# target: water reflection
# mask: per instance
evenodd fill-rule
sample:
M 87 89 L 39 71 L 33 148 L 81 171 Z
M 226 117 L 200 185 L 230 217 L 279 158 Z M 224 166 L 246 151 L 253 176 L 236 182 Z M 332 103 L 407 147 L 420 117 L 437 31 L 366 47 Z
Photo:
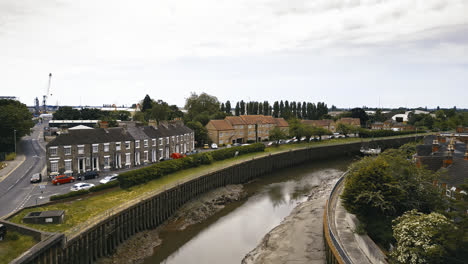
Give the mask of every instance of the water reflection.
M 146 259 L 144 263 L 228 263 L 240 263 L 243 257 L 258 244 L 265 234 L 280 223 L 291 211 L 297 204 L 307 199 L 306 195 L 323 180 L 333 176 L 340 175 L 351 161 L 351 159 L 309 164 L 291 169 L 283 170 L 273 173 L 245 186 L 245 188 L 249 195 L 248 199 L 228 205 L 225 209 L 202 223 L 188 227 L 183 231 L 165 230 L 160 234 L 163 241 L 162 245 L 156 247 L 154 255 Z

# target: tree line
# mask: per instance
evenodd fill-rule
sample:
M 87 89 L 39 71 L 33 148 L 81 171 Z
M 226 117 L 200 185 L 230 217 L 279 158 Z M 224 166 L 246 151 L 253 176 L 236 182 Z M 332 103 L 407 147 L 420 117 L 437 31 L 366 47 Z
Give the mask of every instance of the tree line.
M 127 121 L 131 120 L 130 112 L 126 111 L 103 111 L 99 109 L 95 108 L 89 108 L 75 109 L 69 106 L 61 106 L 53 115 L 53 119 L 56 120 L 98 120 L 107 121 L 110 127 L 118 126 L 117 120 L 123 121 Z
M 14 138 L 16 133 L 16 143 L 24 136 L 29 134 L 31 129 L 34 125 L 34 122 L 32 120 L 32 115 L 29 111 L 26 105 L 18 101 L 14 100 L 4 99 L 0 99 L 0 153 L 14 152 L 15 138 Z

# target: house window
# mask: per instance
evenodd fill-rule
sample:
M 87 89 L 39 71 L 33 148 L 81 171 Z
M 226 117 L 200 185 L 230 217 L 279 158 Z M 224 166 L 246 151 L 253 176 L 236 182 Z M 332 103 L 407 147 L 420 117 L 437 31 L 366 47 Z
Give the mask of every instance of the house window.
M 110 160 L 109 156 L 104 156 L 104 168 L 109 168 L 110 166 Z
M 98 146 L 99 148 L 99 144 L 94 144 L 92 145 L 93 149 L 93 153 L 98 153 L 98 148 L 99 150 Z
M 109 143 L 104 143 L 104 152 L 109 152 Z
M 127 150 L 130 149 L 130 141 L 126 141 L 125 143 L 125 147 Z
M 249 130 L 251 127 L 252 129 L 252 125 L 248 125 Z
M 78 150 L 78 154 L 84 154 L 84 145 L 79 145 L 77 146 Z
M 71 146 L 65 146 L 64 149 L 64 155 L 71 155 Z
M 152 146 L 156 146 L 156 139 L 152 139 Z
M 135 140 L 135 148 L 140 148 L 140 141 L 139 140 Z
M 57 147 L 50 147 L 49 150 L 50 155 L 52 156 L 56 156 L 57 154 Z
M 166 144 L 169 144 L 169 137 L 166 137 Z
M 164 144 L 162 142 L 162 138 L 159 138 L 159 145 L 160 145 Z
M 130 157 L 130 153 L 126 153 L 126 164 L 124 165 L 130 165 L 131 164 Z
M 140 165 L 140 152 L 135 152 L 135 165 Z
M 144 155 L 144 161 L 146 161 L 147 163 L 148 159 L 148 151 L 145 151 L 144 153 L 145 157 Z
M 144 140 L 144 146 L 145 148 L 148 147 L 148 140 Z
M 116 151 L 120 151 L 121 149 L 121 142 L 117 142 L 115 143 L 116 145 Z
M 163 149 L 159 149 L 159 158 L 162 158 L 163 156 Z
M 65 162 L 65 172 L 71 172 L 72 170 L 72 160 L 67 160 L 63 161 Z
M 220 137 L 223 137 L 223 132 L 220 132 Z
M 58 173 L 58 161 L 51 161 L 51 172 L 54 173 Z
M 220 140 L 219 143 L 221 145 L 225 142 L 222 140 Z

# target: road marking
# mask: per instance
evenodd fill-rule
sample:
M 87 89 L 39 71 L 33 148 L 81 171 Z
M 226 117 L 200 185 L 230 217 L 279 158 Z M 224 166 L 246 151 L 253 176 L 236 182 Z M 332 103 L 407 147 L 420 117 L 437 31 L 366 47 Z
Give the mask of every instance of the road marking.
M 13 172 L 21 165 L 23 164 L 26 159 L 26 156 L 25 155 L 21 155 L 22 159 L 22 161 L 14 168 L 2 178 L 1 177 L 0 182 L 2 182 L 4 180 Z

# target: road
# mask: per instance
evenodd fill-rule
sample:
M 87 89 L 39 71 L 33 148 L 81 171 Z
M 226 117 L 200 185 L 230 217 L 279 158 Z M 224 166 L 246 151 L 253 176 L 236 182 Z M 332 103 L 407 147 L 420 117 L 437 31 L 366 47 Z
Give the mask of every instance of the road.
M 30 176 L 35 173 L 39 173 L 45 168 L 45 150 L 42 138 L 42 130 L 43 124 L 37 124 L 33 129 L 33 131 L 30 136 L 23 137 L 19 144 L 18 150 L 25 155 L 25 161 L 18 167 L 6 178 L 0 183 L 0 216 L 6 215 L 13 211 L 22 207 L 27 203 L 32 193 L 39 189 L 38 184 L 30 184 Z

